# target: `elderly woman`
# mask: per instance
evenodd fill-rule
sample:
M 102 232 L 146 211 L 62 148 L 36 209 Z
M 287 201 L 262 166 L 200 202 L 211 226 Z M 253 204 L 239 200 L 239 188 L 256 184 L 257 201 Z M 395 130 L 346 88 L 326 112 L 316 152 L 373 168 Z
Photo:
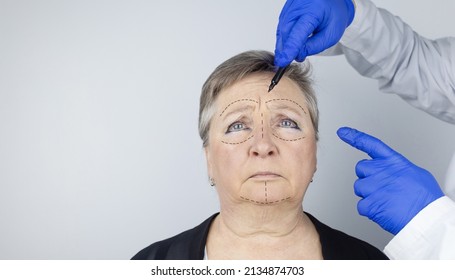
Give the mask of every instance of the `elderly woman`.
M 308 77 L 308 69 L 303 69 L 297 64 L 290 65 L 280 83 L 268 94 L 268 87 L 274 73 L 273 54 L 263 51 L 248 51 L 235 56 L 218 66 L 204 84 L 200 100 L 199 129 L 206 155 L 210 183 L 218 192 L 221 210 L 196 227 L 168 239 L 154 243 L 137 254 L 132 259 L 386 259 L 385 255 L 370 244 L 328 227 L 303 210 L 303 198 L 316 170 L 316 144 L 318 137 L 318 112 L 315 95 Z

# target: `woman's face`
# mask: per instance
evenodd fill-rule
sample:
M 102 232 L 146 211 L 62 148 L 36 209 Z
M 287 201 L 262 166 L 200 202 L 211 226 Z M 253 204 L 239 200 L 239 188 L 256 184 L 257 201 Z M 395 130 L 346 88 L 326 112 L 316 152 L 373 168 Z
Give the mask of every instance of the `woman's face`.
M 315 133 L 304 97 L 296 83 L 285 77 L 280 82 L 269 94 L 267 90 L 272 76 L 269 72 L 250 75 L 221 92 L 215 104 L 216 110 L 211 122 L 209 134 L 209 142 L 205 150 L 207 159 L 209 176 L 214 179 L 222 205 L 230 204 L 249 203 L 260 205 L 269 205 L 292 202 L 301 204 L 303 197 L 316 169 L 316 146 Z

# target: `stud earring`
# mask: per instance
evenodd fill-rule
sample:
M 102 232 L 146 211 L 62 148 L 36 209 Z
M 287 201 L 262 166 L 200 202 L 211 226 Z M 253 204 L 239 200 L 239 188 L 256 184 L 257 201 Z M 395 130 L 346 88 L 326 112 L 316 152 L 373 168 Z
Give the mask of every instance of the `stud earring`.
M 215 183 L 213 178 L 209 177 L 209 180 L 210 184 L 212 187 L 215 186 Z

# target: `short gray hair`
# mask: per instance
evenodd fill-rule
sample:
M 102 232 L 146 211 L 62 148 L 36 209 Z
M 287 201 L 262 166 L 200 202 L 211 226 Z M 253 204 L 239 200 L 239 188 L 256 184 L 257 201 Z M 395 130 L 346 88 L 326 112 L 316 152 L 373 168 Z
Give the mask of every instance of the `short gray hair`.
M 208 144 L 208 137 L 211 121 L 215 112 L 215 102 L 220 92 L 249 75 L 255 73 L 273 73 L 277 70 L 274 64 L 274 56 L 271 52 L 258 50 L 244 52 L 234 56 L 224 62 L 217 67 L 208 78 L 203 86 L 200 98 L 199 119 L 199 133 L 205 148 Z M 310 116 L 315 132 L 316 139 L 318 139 L 318 125 L 319 115 L 316 97 L 312 85 L 312 81 L 310 78 L 311 68 L 307 61 L 304 65 L 296 63 L 290 64 L 284 75 L 293 81 L 298 85 L 305 97 Z

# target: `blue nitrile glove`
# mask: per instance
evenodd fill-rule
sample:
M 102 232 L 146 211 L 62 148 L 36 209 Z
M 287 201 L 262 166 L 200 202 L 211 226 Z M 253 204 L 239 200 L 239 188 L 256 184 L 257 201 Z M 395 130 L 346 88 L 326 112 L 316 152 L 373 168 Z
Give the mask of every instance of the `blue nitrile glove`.
M 285 4 L 281 12 L 279 19 L 276 36 L 275 65 L 281 67 L 287 66 L 294 60 L 301 62 L 308 56 L 316 54 L 336 44 L 342 36 L 345 30 L 354 19 L 355 8 L 352 0 L 288 0 Z
M 359 178 L 354 184 L 354 191 L 356 195 L 362 198 L 358 203 L 357 207 L 359 214 L 367 217 L 377 223 L 384 229 L 393 234 L 397 234 L 410 220 L 429 204 L 444 195 L 432 174 L 425 170 L 415 165 L 403 156 L 395 151 L 378 139 L 374 137 L 354 129 L 346 127 L 342 127 L 337 132 L 338 136 L 345 142 L 354 147 L 368 154 L 372 159 L 359 161 L 356 166 L 356 173 Z

